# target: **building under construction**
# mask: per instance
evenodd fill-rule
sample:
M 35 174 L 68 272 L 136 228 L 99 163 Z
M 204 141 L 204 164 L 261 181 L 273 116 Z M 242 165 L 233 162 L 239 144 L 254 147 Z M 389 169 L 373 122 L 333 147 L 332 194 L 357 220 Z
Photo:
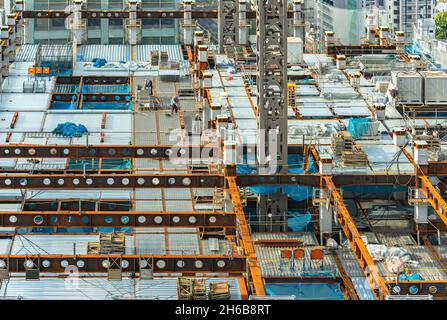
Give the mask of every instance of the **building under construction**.
M 306 23 L 306 11 L 301 1 L 262 0 L 220 0 L 216 10 L 184 0 L 177 9 L 145 9 L 138 0 L 123 0 L 122 9 L 106 10 L 89 7 L 89 1 L 72 0 L 65 10 L 37 10 L 25 0 L 14 0 L 4 15 L 1 28 L 0 163 L 0 299 L 59 299 L 252 300 L 277 299 L 366 300 L 443 299 L 447 297 L 447 145 L 445 141 L 447 124 L 447 74 L 422 54 L 410 52 L 402 31 L 391 32 L 388 27 L 370 25 L 360 45 L 341 44 L 334 32 L 326 31 L 324 39 L 316 39 Z M 70 35 L 66 44 L 25 43 L 27 26 L 48 19 L 63 19 Z M 141 31 L 142 25 L 150 25 L 151 20 L 175 19 L 181 28 L 180 44 L 146 44 Z M 92 21 L 124 20 L 123 44 L 87 44 Z M 218 26 L 217 43 L 195 23 L 200 19 L 214 20 Z

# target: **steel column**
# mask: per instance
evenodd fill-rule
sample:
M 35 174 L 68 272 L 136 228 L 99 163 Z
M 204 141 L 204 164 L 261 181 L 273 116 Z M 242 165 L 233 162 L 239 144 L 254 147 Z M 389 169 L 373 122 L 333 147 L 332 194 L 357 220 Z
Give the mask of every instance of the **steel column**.
M 277 165 L 280 172 L 287 172 L 288 143 L 287 138 L 287 36 L 288 29 L 287 12 L 287 2 L 280 0 L 259 0 L 256 7 L 257 38 L 257 118 L 259 131 L 258 136 L 258 152 L 259 174 L 271 174 L 277 171 Z M 260 224 L 259 231 L 287 231 L 287 196 L 279 192 L 268 196 L 258 196 L 258 212 Z
M 218 29 L 219 47 L 220 53 L 224 53 L 224 47 L 233 45 L 238 44 L 239 40 L 238 38 L 239 20 L 237 4 L 237 0 L 219 0 L 218 23 Z

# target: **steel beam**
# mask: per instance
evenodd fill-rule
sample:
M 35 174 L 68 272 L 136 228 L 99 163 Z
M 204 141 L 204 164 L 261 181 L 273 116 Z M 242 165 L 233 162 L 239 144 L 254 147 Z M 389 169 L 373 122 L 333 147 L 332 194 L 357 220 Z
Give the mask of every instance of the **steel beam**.
M 21 273 L 29 269 L 36 269 L 41 272 L 52 273 L 65 273 L 71 270 L 70 266 L 76 266 L 78 273 L 106 273 L 111 262 L 119 259 L 123 266 L 127 264 L 127 268 L 122 268 L 122 273 L 138 273 L 143 269 L 147 269 L 153 260 L 153 272 L 157 273 L 180 273 L 184 274 L 199 273 L 245 273 L 245 257 L 239 256 L 231 257 L 223 255 L 210 255 L 206 256 L 200 255 L 98 255 L 62 255 L 58 254 L 40 255 L 0 255 L 0 261 L 5 262 L 7 271 Z
M 441 161 L 437 162 L 429 162 L 427 175 L 432 176 L 447 176 L 447 161 Z
M 183 159 L 192 158 L 201 158 L 206 159 L 219 154 L 220 148 L 213 145 L 193 146 L 185 146 L 185 147 L 170 145 L 37 145 L 15 144 L 9 144 L 5 145 L 0 145 L 0 158 L 98 158 L 142 158 L 165 159 L 176 156 Z
M 224 185 L 224 177 L 220 175 L 202 174 L 204 175 L 190 174 L 175 174 L 171 175 L 157 174 L 142 174 L 138 175 L 130 174 L 109 174 L 105 175 L 99 174 L 89 174 L 85 175 L 79 174 L 55 174 L 51 175 L 39 174 L 34 175 L 30 174 L 0 174 L 0 189 L 68 189 L 117 188 L 119 189 L 128 188 L 212 188 Z
M 236 184 L 234 177 L 227 177 L 228 189 L 231 201 L 232 201 L 237 220 L 238 239 L 240 243 L 244 254 L 247 258 L 248 268 L 248 282 L 253 294 L 259 296 L 266 296 L 264 285 L 259 267 L 257 261 L 256 255 L 253 244 L 251 240 L 250 229 L 245 217 L 241 202 L 238 186 Z
M 0 175 L 0 189 L 85 189 L 100 188 L 104 189 L 153 188 L 205 188 L 224 187 L 224 174 L 115 174 L 111 173 L 97 174 L 38 174 L 4 173 Z M 235 177 L 235 181 L 239 187 L 247 187 L 257 185 L 298 185 L 319 187 L 321 174 L 287 174 L 265 175 L 248 174 Z M 402 176 L 382 174 L 372 175 L 352 174 L 335 176 L 333 180 L 339 187 L 353 185 L 395 185 L 400 181 L 409 185 L 414 185 L 415 177 L 411 175 Z
M 352 56 L 356 56 L 370 54 L 396 54 L 396 46 L 394 45 L 389 46 L 367 45 L 337 45 L 333 46 L 327 46 L 327 54 L 333 56 L 339 55 Z
M 65 227 L 69 228 L 78 227 L 177 227 L 190 227 L 194 228 L 198 227 L 215 228 L 235 228 L 236 223 L 235 214 L 231 212 L 168 212 L 164 211 L 160 212 L 141 211 L 80 211 L 32 211 L 0 212 L 0 227 Z
M 387 285 L 390 287 L 390 291 L 395 295 L 432 295 L 435 297 L 447 297 L 447 280 L 418 280 L 416 281 L 387 281 Z
M 185 10 L 139 10 L 137 13 L 137 19 L 147 20 L 150 19 L 183 19 Z M 82 14 L 82 18 L 91 20 L 100 19 L 127 19 L 129 16 L 129 11 L 125 10 L 83 10 Z M 32 19 L 51 19 L 58 18 L 65 19 L 71 14 L 63 10 L 25 10 L 22 12 L 23 18 Z M 192 19 L 218 19 L 218 10 L 213 10 L 192 10 Z M 256 15 L 254 11 L 246 11 L 247 19 L 255 19 Z M 289 11 L 286 16 L 290 19 L 293 18 L 293 11 Z
M 376 298 L 381 300 L 390 295 L 390 292 L 387 284 L 381 275 L 359 233 L 344 203 L 342 198 L 330 176 L 323 176 L 321 182 L 321 187 L 327 193 L 329 198 L 328 200 L 336 215 L 338 221 L 345 235 L 348 240 L 360 266 L 362 269 L 371 287 Z

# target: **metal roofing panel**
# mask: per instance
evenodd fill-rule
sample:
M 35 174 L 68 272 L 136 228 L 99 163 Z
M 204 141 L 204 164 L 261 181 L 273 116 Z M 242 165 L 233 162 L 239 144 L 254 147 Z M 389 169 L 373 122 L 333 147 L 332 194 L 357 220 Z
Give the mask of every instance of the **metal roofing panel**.
M 169 254 L 200 254 L 199 245 L 199 240 L 197 234 L 193 234 L 171 233 L 171 231 L 168 235 L 169 247 Z
M 152 233 L 153 234 L 136 234 L 135 238 L 136 240 L 136 246 L 137 254 L 166 254 L 165 245 L 166 247 L 165 240 L 165 233 L 160 233 L 156 234 Z
M 101 58 L 105 59 L 109 62 L 130 61 L 131 59 L 131 45 L 84 45 L 80 47 L 78 54 L 82 56 L 84 61 L 91 61 L 95 58 Z

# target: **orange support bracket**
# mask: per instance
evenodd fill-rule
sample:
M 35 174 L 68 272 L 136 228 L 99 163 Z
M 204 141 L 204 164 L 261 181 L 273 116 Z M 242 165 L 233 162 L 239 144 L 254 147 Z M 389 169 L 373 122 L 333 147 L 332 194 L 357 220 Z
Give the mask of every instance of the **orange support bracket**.
M 181 129 L 185 129 L 185 124 L 184 115 L 183 111 L 180 111 L 179 114 L 180 125 Z
M 102 114 L 101 125 L 101 129 L 105 129 L 106 121 L 106 114 L 104 111 Z
M 445 224 L 447 225 L 447 203 L 442 197 L 437 190 L 430 181 L 421 168 L 414 160 L 407 150 L 401 147 L 401 149 L 410 162 L 414 165 L 416 175 L 418 176 L 416 180 L 416 187 L 418 187 L 422 194 L 425 198 L 424 200 L 430 204 L 434 210 Z
M 7 132 L 5 140 L 5 142 L 9 142 L 11 137 L 12 133 L 10 130 L 9 132 Z
M 10 124 L 10 128 L 12 129 L 14 128 L 18 118 L 19 113 L 17 112 L 15 112 L 12 119 Z
M 374 294 L 378 300 L 383 300 L 385 297 L 390 295 L 390 291 L 386 282 L 380 274 L 378 269 L 364 243 L 344 203 L 342 198 L 330 176 L 323 176 L 321 182 L 321 186 L 327 193 L 329 197 L 329 200 L 336 214 L 339 223 L 350 244 L 359 264 L 363 271 L 372 289 Z
M 237 224 L 243 251 L 248 260 L 248 274 L 251 281 L 250 286 L 254 295 L 259 296 L 266 296 L 264 285 L 259 267 L 257 263 L 256 256 L 249 229 L 242 206 L 239 191 L 236 182 L 235 177 L 226 177 L 231 198 L 237 218 Z

